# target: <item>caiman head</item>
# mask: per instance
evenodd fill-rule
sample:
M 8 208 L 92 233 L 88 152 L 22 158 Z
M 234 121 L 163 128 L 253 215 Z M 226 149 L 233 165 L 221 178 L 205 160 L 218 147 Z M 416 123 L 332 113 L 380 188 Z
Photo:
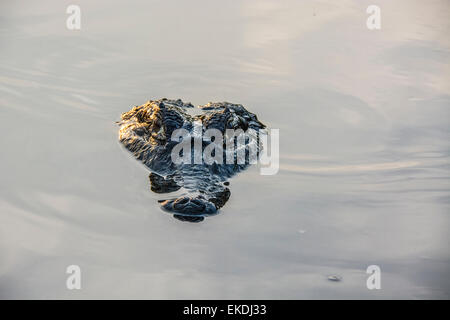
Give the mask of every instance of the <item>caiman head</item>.
M 216 214 L 219 208 L 225 205 L 230 196 L 229 184 L 228 179 L 238 172 L 245 169 L 250 164 L 249 157 L 250 150 L 245 146 L 245 160 L 238 162 L 236 155 L 231 154 L 232 162 L 225 161 L 227 151 L 227 140 L 237 141 L 237 137 L 228 134 L 230 129 L 247 133 L 247 143 L 251 139 L 258 154 L 260 150 L 258 135 L 259 130 L 264 129 L 265 125 L 260 122 L 255 114 L 249 112 L 241 105 L 224 102 L 218 103 L 210 103 L 204 106 L 200 106 L 201 113 L 195 115 L 192 104 L 177 100 L 162 99 L 148 102 L 140 106 L 133 107 L 130 111 L 123 113 L 121 117 L 119 133 L 119 140 L 136 158 L 144 163 L 151 171 L 150 177 L 151 191 L 162 194 L 175 194 L 171 198 L 160 201 L 162 208 L 181 220 L 195 222 L 202 221 L 205 216 Z M 194 149 L 192 147 L 191 162 L 178 164 L 173 161 L 172 150 L 181 141 L 173 138 L 172 134 L 178 129 L 183 129 L 188 133 L 185 137 L 194 145 L 197 138 L 203 152 L 210 141 L 205 141 L 203 134 L 209 129 L 216 129 L 222 134 L 223 140 L 213 142 L 221 147 L 224 162 L 202 163 L 194 162 Z M 197 131 L 199 124 L 201 132 Z

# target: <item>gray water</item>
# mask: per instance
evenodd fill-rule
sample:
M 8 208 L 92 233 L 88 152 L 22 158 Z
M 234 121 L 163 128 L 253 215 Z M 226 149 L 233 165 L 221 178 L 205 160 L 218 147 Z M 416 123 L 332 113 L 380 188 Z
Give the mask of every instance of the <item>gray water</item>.
M 366 25 L 368 1 L 121 1 L 3 1 L 0 5 L 0 120 L 0 298 L 163 298 L 202 299 L 243 298 L 292 299 L 315 298 L 336 299 L 450 298 L 449 211 L 450 34 L 450 1 L 376 1 L 381 9 L 381 30 L 368 30 Z M 158 208 L 157 195 L 149 191 L 148 170 L 121 147 L 117 140 L 119 114 L 148 100 L 164 97 L 179 98 L 197 105 L 213 101 L 228 101 L 243 104 L 271 128 L 280 129 L 280 171 L 274 176 L 261 176 L 256 165 L 231 180 L 231 198 L 218 215 L 196 224 L 178 221 Z M 66 289 L 66 267 L 75 264 L 82 269 L 82 290 Z M 67 5 L 78 4 L 81 8 L 81 30 L 66 29 Z M 381 290 L 366 289 L 366 267 L 377 264 L 381 269 Z M 329 274 L 343 277 L 339 282 L 328 281 Z

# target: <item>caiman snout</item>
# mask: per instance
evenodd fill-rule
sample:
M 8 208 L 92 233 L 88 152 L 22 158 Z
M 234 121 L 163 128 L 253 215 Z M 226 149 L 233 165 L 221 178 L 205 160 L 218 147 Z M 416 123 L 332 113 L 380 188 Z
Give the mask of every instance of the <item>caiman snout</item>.
M 166 210 L 171 212 L 185 214 L 194 215 L 213 214 L 217 212 L 217 207 L 211 202 L 207 200 L 203 199 L 199 197 L 192 198 L 187 196 L 183 196 L 174 200 L 166 200 L 161 203 L 162 208 Z

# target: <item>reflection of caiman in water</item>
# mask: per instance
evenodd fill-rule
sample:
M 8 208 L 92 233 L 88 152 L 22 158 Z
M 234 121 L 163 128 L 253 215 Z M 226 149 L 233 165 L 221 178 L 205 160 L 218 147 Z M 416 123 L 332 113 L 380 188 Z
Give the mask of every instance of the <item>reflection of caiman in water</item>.
M 219 208 L 223 207 L 230 196 L 227 179 L 250 165 L 250 141 L 256 141 L 252 147 L 259 155 L 260 147 L 257 131 L 266 127 L 258 121 L 256 115 L 249 112 L 241 105 L 228 103 L 211 103 L 199 107 L 203 112 L 199 115 L 188 115 L 189 108 L 194 108 L 190 103 L 184 103 L 180 100 L 160 99 L 162 100 L 150 101 L 140 106 L 135 107 L 121 116 L 119 135 L 120 142 L 152 171 L 150 175 L 151 190 L 157 193 L 168 193 L 178 191 L 185 191 L 182 196 L 160 201 L 163 209 L 173 213 L 175 217 L 183 221 L 198 222 L 203 220 L 205 216 L 215 214 Z M 210 164 L 194 162 L 177 164 L 173 161 L 171 156 L 173 148 L 180 142 L 172 140 L 172 133 L 177 129 L 186 129 L 194 145 L 194 139 L 200 139 L 200 145 L 203 151 L 212 140 L 205 141 L 202 137 L 206 129 L 217 129 L 223 134 L 224 138 L 221 142 L 223 153 L 223 159 L 231 156 L 225 145 L 227 139 L 237 140 L 236 136 L 227 136 L 227 129 L 242 130 L 247 133 L 245 148 L 245 160 L 237 161 L 237 147 L 232 150 L 231 161 L 214 162 Z M 249 139 L 249 132 L 253 133 L 252 139 Z M 192 158 L 194 157 L 194 148 L 192 148 Z M 199 123 L 202 133 L 198 132 Z

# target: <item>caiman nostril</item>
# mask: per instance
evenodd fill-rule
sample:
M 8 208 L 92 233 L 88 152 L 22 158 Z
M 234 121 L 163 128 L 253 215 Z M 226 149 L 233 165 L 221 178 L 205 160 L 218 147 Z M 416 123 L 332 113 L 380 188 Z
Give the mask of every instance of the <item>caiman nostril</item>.
M 161 203 L 162 207 L 167 210 L 173 212 L 178 212 L 178 213 L 198 215 L 199 214 L 211 214 L 216 212 L 217 210 L 216 206 L 211 202 L 202 199 L 196 198 L 183 197 L 175 200 L 167 200 Z
M 181 205 L 185 204 L 189 202 L 189 198 L 187 197 L 182 197 L 184 198 L 179 198 L 175 200 L 174 205 Z
M 191 199 L 191 203 L 198 205 L 203 205 L 203 202 L 201 200 L 197 199 L 193 199 L 192 201 Z
M 190 203 L 195 210 L 200 212 L 205 210 L 206 206 L 204 203 L 204 201 L 197 199 L 192 199 Z
M 180 210 L 184 211 L 188 213 L 199 213 L 204 211 L 206 206 L 205 205 L 202 200 L 196 199 L 191 199 L 187 197 L 183 197 L 183 198 L 176 199 L 173 204 L 173 208 L 176 210 L 180 211 Z

